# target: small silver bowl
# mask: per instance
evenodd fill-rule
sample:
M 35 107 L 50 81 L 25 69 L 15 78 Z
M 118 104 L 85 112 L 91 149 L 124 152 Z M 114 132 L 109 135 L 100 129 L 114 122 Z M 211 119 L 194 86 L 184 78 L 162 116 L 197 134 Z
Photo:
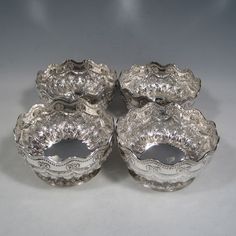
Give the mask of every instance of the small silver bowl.
M 201 112 L 195 109 L 185 109 L 181 106 L 173 103 L 163 106 L 151 102 L 140 108 L 132 108 L 125 117 L 119 118 L 117 125 L 118 142 L 122 156 L 125 161 L 132 176 L 146 187 L 161 191 L 172 191 L 181 189 L 191 183 L 203 167 L 209 162 L 211 155 L 216 149 L 219 139 L 216 128 L 215 123 L 205 119 Z M 145 154 L 151 150 L 156 147 L 155 153 L 149 156 Z M 171 152 L 166 149 L 157 149 L 167 145 Z
M 67 60 L 61 64 L 53 64 L 49 65 L 45 71 L 39 71 L 37 75 L 36 81 L 36 85 L 39 92 L 41 98 L 46 102 L 50 102 L 54 100 L 63 99 L 69 102 L 74 102 L 79 98 L 83 98 L 92 104 L 99 104 L 104 107 L 107 107 L 108 103 L 112 98 L 113 92 L 117 78 L 116 73 L 103 64 L 97 64 L 91 60 L 85 60 L 81 62 L 77 62 L 72 60 Z
M 165 105 L 171 102 L 182 104 L 191 105 L 193 101 L 199 93 L 201 86 L 201 80 L 195 77 L 191 70 L 187 69 L 180 70 L 176 65 L 170 64 L 163 66 L 155 62 L 142 66 L 138 65 L 134 65 L 129 69 L 122 72 L 120 76 L 119 81 L 120 87 L 123 94 L 126 99 L 128 108 L 136 107 L 140 107 L 144 105 L 149 102 L 155 102 L 162 105 Z
M 75 103 L 69 103 L 62 100 L 57 100 L 47 105 L 41 104 L 36 104 L 30 109 L 28 113 L 22 114 L 18 118 L 14 132 L 15 140 L 20 154 L 22 154 L 26 161 L 33 169 L 36 174 L 42 179 L 51 185 L 64 186 L 77 185 L 89 180 L 99 172 L 102 164 L 106 159 L 111 150 L 114 126 L 112 117 L 108 114 L 98 105 L 92 105 L 85 100 L 80 98 Z M 73 156 L 62 160 L 58 155 L 52 156 L 45 155 L 45 152 L 53 145 L 60 142 L 62 140 L 80 140 L 85 144 L 90 152 L 87 156 Z

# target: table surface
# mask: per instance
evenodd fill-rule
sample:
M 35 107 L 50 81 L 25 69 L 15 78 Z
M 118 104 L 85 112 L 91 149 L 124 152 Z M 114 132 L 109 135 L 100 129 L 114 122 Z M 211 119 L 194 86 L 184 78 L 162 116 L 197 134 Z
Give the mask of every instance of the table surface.
M 44 0 L 20 1 L 8 1 L 0 2 L 0 111 L 0 235 L 81 235 L 85 236 L 98 235 L 108 236 L 123 235 L 195 235 L 234 236 L 236 232 L 236 168 L 235 145 L 236 137 L 235 126 L 236 114 L 235 105 L 236 93 L 235 68 L 236 44 L 236 2 L 228 0 L 219 1 L 144 1 L 140 0 L 86 1 L 48 1 Z M 171 62 L 183 67 L 190 67 L 195 74 L 202 79 L 202 89 L 194 105 L 202 111 L 207 118 L 215 121 L 221 138 L 219 146 L 210 164 L 192 184 L 183 190 L 171 193 L 163 193 L 145 189 L 131 178 L 124 163 L 115 148 L 97 177 L 84 185 L 68 188 L 57 188 L 49 186 L 35 176 L 31 170 L 17 154 L 12 133 L 18 114 L 27 111 L 34 104 L 40 102 L 34 83 L 37 71 L 44 68 L 50 63 L 59 63 L 67 58 L 80 59 L 91 58 L 98 62 L 105 63 L 118 71 L 127 68 L 133 64 L 144 64 L 154 60 L 163 64 Z M 110 108 L 117 117 L 125 106 L 117 95 Z

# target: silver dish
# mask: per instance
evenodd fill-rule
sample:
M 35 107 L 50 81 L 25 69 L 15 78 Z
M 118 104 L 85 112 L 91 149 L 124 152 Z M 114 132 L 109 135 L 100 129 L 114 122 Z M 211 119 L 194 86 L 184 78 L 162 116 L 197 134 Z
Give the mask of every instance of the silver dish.
M 57 99 L 63 99 L 69 102 L 75 101 L 79 98 L 83 98 L 88 101 L 92 104 L 98 103 L 104 107 L 106 107 L 109 101 L 111 100 L 113 91 L 116 81 L 116 72 L 109 69 L 106 65 L 102 64 L 97 64 L 91 60 L 85 60 L 81 62 L 77 62 L 72 60 L 67 60 L 61 64 L 53 64 L 49 65 L 45 71 L 39 71 L 37 75 L 36 84 L 40 94 L 40 97 L 46 102 L 50 102 Z
M 129 69 L 122 72 L 119 79 L 121 90 L 127 101 L 128 108 L 136 107 L 140 107 L 144 105 L 148 102 L 155 102 L 159 104 L 165 105 L 171 102 L 174 102 L 180 104 L 184 104 L 191 105 L 194 99 L 198 94 L 200 90 L 201 86 L 201 80 L 195 76 L 189 69 L 185 69 L 181 70 L 176 65 L 170 64 L 163 66 L 155 62 L 142 66 L 138 65 L 134 65 Z
M 205 119 L 201 112 L 195 109 L 185 109 L 181 106 L 173 103 L 163 106 L 151 102 L 140 108 L 134 108 L 129 111 L 126 116 L 119 119 L 117 125 L 118 142 L 121 152 L 123 158 L 126 162 L 131 175 L 145 186 L 160 191 L 172 191 L 180 189 L 191 183 L 203 167 L 208 163 L 211 158 L 211 154 L 215 152 L 219 139 L 214 121 L 209 121 Z M 160 145 L 167 144 L 183 153 L 182 157 L 178 159 L 173 155 L 163 160 L 153 158 L 151 159 L 141 159 L 143 154 L 155 145 Z
M 99 105 L 92 105 L 83 99 L 80 99 L 76 102 L 70 103 L 60 100 L 55 101 L 47 105 L 41 104 L 36 104 L 30 109 L 28 113 L 22 114 L 18 118 L 14 132 L 15 140 L 20 154 L 22 154 L 26 161 L 40 178 L 52 185 L 65 186 L 80 184 L 90 179 L 98 173 L 102 164 L 106 159 L 111 150 L 112 142 L 112 137 L 114 128 L 113 119 L 110 115 L 103 111 Z M 62 160 L 57 156 L 46 156 L 44 152 L 54 144 L 66 139 L 81 140 L 88 148 L 91 151 L 89 155 L 84 157 L 74 156 Z

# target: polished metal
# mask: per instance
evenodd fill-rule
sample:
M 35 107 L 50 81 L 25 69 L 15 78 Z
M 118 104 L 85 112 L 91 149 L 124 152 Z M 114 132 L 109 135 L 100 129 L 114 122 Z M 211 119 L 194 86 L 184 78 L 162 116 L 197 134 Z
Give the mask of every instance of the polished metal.
M 209 162 L 212 152 L 216 149 L 219 139 L 214 122 L 206 120 L 199 110 L 188 108 L 198 94 L 201 87 L 201 81 L 188 69 L 181 70 L 177 66 L 170 64 L 163 66 L 155 62 L 142 66 L 134 65 L 128 70 L 122 72 L 119 79 L 119 84 L 122 92 L 130 109 L 126 116 L 119 118 L 117 124 L 117 139 L 123 158 L 126 162 L 131 175 L 145 186 L 162 191 L 172 191 L 180 189 L 190 184 L 203 167 Z M 36 83 L 39 93 L 45 104 L 37 104 L 32 107 L 29 112 L 19 116 L 14 132 L 18 150 L 40 178 L 52 185 L 65 186 L 80 184 L 90 179 L 98 173 L 103 163 L 111 151 L 114 129 L 113 117 L 104 110 L 111 100 L 116 82 L 116 73 L 103 64 L 97 64 L 90 60 L 79 62 L 68 60 L 61 64 L 52 64 L 44 71 L 39 71 L 37 76 Z M 85 144 L 88 152 L 85 154 L 61 158 L 57 155 L 49 153 L 52 146 L 66 140 L 77 140 Z M 168 152 L 161 150 L 166 144 L 169 148 Z M 151 151 L 155 152 L 150 155 Z
M 127 102 L 128 108 L 134 107 L 140 107 L 144 105 L 149 102 L 156 102 L 159 104 L 165 105 L 171 102 L 174 102 L 179 104 L 190 103 L 194 100 L 198 94 L 201 87 L 201 81 L 199 78 L 195 77 L 191 70 L 187 69 L 179 69 L 176 65 L 170 64 L 163 66 L 155 62 L 145 65 L 134 65 L 129 69 L 122 72 L 119 79 L 121 90 L 125 97 Z
M 211 154 L 215 152 L 219 139 L 214 121 L 209 121 L 205 119 L 201 112 L 195 109 L 184 109 L 180 104 L 173 103 L 163 106 L 153 102 L 150 102 L 140 108 L 133 108 L 128 112 L 126 116 L 119 118 L 117 125 L 118 142 L 121 152 L 123 158 L 127 164 L 131 175 L 145 186 L 160 191 L 172 191 L 180 189 L 190 184 L 204 166 L 208 163 L 211 158 Z M 169 157 L 169 162 L 160 160 L 154 158 L 148 159 L 141 158 L 144 153 L 155 145 L 160 145 L 162 144 L 168 144 L 178 149 L 184 154 L 182 158 L 177 159 L 174 155 Z
M 90 179 L 98 173 L 102 164 L 106 159 L 111 150 L 113 133 L 114 129 L 113 118 L 107 113 L 97 104 L 91 104 L 80 97 L 76 102 L 71 103 L 61 100 L 56 100 L 49 104 L 35 104 L 27 113 L 19 115 L 14 132 L 15 140 L 19 151 L 38 176 L 51 185 L 66 186 L 80 184 Z M 73 156 L 62 160 L 57 156 L 46 156 L 45 151 L 53 145 L 63 140 L 69 140 L 80 140 L 86 144 L 91 153 L 87 156 Z
M 36 80 L 36 84 L 40 94 L 40 97 L 46 102 L 50 102 L 57 99 L 63 99 L 69 102 L 75 101 L 79 98 L 83 98 L 88 101 L 92 104 L 98 103 L 104 107 L 106 107 L 109 101 L 111 100 L 113 91 L 116 81 L 116 72 L 109 69 L 107 65 L 101 64 L 97 64 L 91 60 L 85 60 L 81 62 L 77 62 L 73 60 L 67 60 L 61 64 L 52 64 L 48 66 L 46 70 L 38 72 Z

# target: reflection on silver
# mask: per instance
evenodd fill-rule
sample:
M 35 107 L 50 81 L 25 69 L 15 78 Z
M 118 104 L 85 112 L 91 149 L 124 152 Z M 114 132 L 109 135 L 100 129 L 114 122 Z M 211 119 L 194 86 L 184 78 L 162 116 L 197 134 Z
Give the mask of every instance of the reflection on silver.
M 126 161 L 131 175 L 141 182 L 145 186 L 162 191 L 171 191 L 180 189 L 191 183 L 202 168 L 207 164 L 210 159 L 210 154 L 216 149 L 219 139 L 214 121 L 207 121 L 197 109 L 185 109 L 181 106 L 173 103 L 163 106 L 151 102 L 140 108 L 134 108 L 129 111 L 126 116 L 119 119 L 117 125 L 117 129 L 118 141 L 123 159 Z M 182 151 L 185 155 L 177 161 L 169 164 L 161 160 L 155 159 L 140 158 L 140 155 L 153 146 L 160 144 L 168 144 Z
M 110 115 L 103 111 L 99 105 L 92 105 L 85 100 L 80 98 L 77 102 L 70 103 L 60 100 L 55 101 L 47 105 L 41 104 L 37 104 L 32 107 L 29 112 L 19 116 L 14 132 L 15 139 L 19 151 L 38 176 L 50 184 L 59 186 L 80 184 L 88 180 L 97 174 L 102 164 L 106 159 L 111 150 L 113 130 L 113 119 Z M 88 156 L 84 157 L 73 156 L 62 160 L 57 156 L 45 156 L 45 151 L 53 145 L 63 140 L 70 139 L 82 140 L 90 151 Z
M 51 146 L 47 149 L 44 152 L 44 156 L 50 156 L 50 159 L 52 156 L 57 157 L 53 159 L 57 161 L 57 162 L 62 161 L 66 159 L 71 156 L 77 156 L 83 158 L 87 157 L 91 152 L 88 148 L 86 144 L 81 140 L 77 139 L 63 139 L 63 140 Z
M 184 160 L 185 156 L 184 152 L 177 148 L 168 144 L 160 143 L 156 145 L 150 144 L 146 145 L 145 148 L 144 152 L 139 156 L 137 154 L 137 156 L 140 160 L 155 159 L 163 163 L 164 164 L 176 164 L 176 163 Z
M 50 102 L 56 99 L 63 99 L 69 102 L 75 101 L 79 98 L 83 98 L 93 104 L 98 103 L 104 107 L 106 107 L 108 103 L 111 99 L 116 80 L 116 72 L 109 69 L 106 65 L 102 64 L 97 64 L 90 60 L 85 60 L 81 62 L 77 62 L 72 60 L 68 60 L 61 64 L 53 64 L 49 65 L 45 71 L 39 71 L 37 75 L 36 84 L 42 99 L 47 102 Z
M 198 95 L 201 85 L 200 79 L 195 77 L 191 71 L 187 69 L 181 70 L 176 65 L 170 64 L 163 66 L 155 62 L 151 63 L 143 66 L 133 65 L 130 69 L 123 71 L 119 79 L 120 86 L 123 93 L 127 101 L 128 108 L 134 107 L 140 107 L 151 101 L 160 104 L 164 105 L 173 102 L 180 104 L 191 101 Z

